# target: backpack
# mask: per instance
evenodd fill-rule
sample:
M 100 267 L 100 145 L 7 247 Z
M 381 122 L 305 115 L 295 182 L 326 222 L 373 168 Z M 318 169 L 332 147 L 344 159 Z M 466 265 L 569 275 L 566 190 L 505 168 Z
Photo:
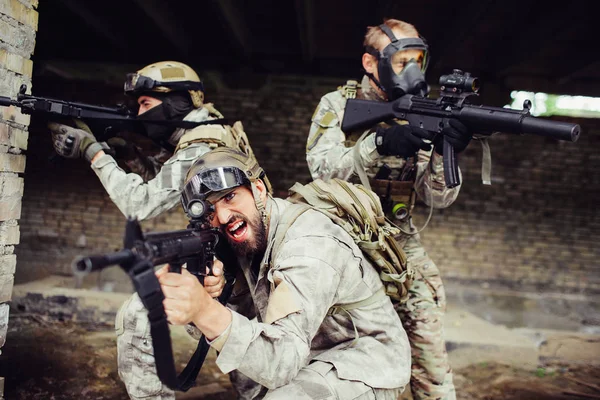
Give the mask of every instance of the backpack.
M 385 293 L 394 300 L 399 301 L 405 300 L 415 272 L 407 264 L 407 257 L 393 236 L 400 234 L 400 229 L 388 220 L 384 215 L 379 198 L 375 193 L 366 189 L 363 185 L 350 183 L 336 178 L 326 181 L 319 179 L 305 185 L 297 183 L 289 190 L 290 194 L 287 200 L 293 203 L 306 206 L 298 208 L 292 207 L 283 216 L 277 230 L 272 248 L 274 253 L 281 244 L 288 229 L 299 216 L 309 208 L 321 212 L 346 231 L 378 271 L 384 287 Z M 344 307 L 348 310 L 355 307 Z

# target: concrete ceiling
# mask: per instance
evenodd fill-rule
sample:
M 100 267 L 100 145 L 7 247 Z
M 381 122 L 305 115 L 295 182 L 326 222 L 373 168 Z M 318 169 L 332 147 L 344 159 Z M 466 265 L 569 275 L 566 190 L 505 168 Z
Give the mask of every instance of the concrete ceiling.
M 175 59 L 188 63 L 199 71 L 216 70 L 230 77 L 253 73 L 302 74 L 349 78 L 361 75 L 362 37 L 367 26 L 379 24 L 383 17 L 393 17 L 413 23 L 430 44 L 432 61 L 426 77 L 434 84 L 440 75 L 459 68 L 478 76 L 482 82 L 482 88 L 493 86 L 502 91 L 519 90 L 545 91 L 550 93 L 600 96 L 600 48 L 596 14 L 592 9 L 593 1 L 556 2 L 527 0 L 466 0 L 455 2 L 444 0 L 393 1 L 305 0 L 111 0 L 93 1 L 71 0 L 44 0 L 39 3 L 40 18 L 34 61 L 34 74 L 61 73 L 58 65 L 70 65 L 97 65 L 104 63 L 139 67 L 163 59 Z

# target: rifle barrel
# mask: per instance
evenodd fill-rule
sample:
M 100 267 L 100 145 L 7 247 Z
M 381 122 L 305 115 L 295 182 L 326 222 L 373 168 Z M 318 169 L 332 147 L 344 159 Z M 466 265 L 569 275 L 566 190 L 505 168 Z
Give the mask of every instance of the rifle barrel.
M 458 117 L 475 131 L 480 130 L 486 130 L 497 131 L 516 134 L 532 134 L 549 137 L 554 139 L 573 142 L 578 140 L 580 133 L 580 126 L 576 124 L 533 117 L 520 111 L 494 107 L 475 106 L 469 105 L 457 111 Z
M 74 261 L 72 267 L 73 272 L 77 274 L 86 274 L 90 272 L 100 270 L 106 267 L 132 261 L 134 259 L 134 255 L 132 251 L 128 249 L 125 249 L 117 252 L 100 255 L 95 255 L 79 258 Z
M 0 106 L 2 106 L 7 107 L 15 104 L 15 100 L 14 100 L 9 97 L 4 96 L 0 96 Z

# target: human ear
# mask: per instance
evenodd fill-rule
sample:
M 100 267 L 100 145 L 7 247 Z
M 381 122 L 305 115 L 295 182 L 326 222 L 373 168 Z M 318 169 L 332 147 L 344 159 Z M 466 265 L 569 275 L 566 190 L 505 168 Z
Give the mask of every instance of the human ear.
M 262 180 L 261 179 L 257 179 L 254 183 L 257 190 L 259 194 L 260 198 L 264 205 L 265 201 L 266 203 L 267 195 L 267 191 L 268 193 L 266 186 Z
M 367 53 L 364 53 L 362 57 L 362 64 L 364 69 L 367 73 L 374 74 L 377 67 L 377 62 L 376 58 L 372 55 Z

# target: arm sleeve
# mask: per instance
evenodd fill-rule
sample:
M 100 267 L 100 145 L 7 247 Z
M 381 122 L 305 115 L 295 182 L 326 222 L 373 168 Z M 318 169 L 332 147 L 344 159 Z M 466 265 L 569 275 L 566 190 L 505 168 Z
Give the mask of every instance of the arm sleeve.
M 342 100 L 330 99 L 326 96 L 322 98 L 313 115 L 306 147 L 308 165 L 313 179 L 326 179 L 338 178 L 347 181 L 355 171 L 354 146 L 345 147 L 346 135 L 341 129 L 341 117 L 345 104 L 345 99 L 339 95 Z M 364 167 L 370 166 L 379 156 L 376 149 L 374 133 L 369 133 L 360 144 L 359 152 L 361 161 Z
M 145 182 L 140 175 L 133 173 L 127 173 L 119 167 L 113 157 L 106 155 L 102 156 L 92 164 L 92 168 L 100 180 L 113 202 L 126 217 L 134 217 L 140 220 L 149 219 L 179 204 L 180 198 L 180 193 L 187 171 L 195 159 L 210 150 L 207 144 L 197 143 L 178 152 L 165 163 L 153 179 Z
M 348 261 L 350 250 L 332 238 L 315 237 L 309 238 L 293 239 L 282 246 L 286 247 L 286 259 L 276 260 L 276 266 L 272 271 L 272 283 L 276 286 L 269 298 L 266 320 L 270 320 L 268 311 L 274 306 L 278 309 L 274 314 L 274 320 L 261 322 L 249 319 L 233 311 L 233 318 L 229 335 L 217 359 L 217 364 L 223 373 L 236 370 L 258 383 L 270 389 L 282 386 L 290 382 L 307 362 L 311 343 L 335 299 L 340 279 L 339 275 L 329 263 L 309 255 L 307 249 L 326 246 L 331 253 L 335 253 L 341 263 Z
M 418 196 L 426 204 L 435 208 L 445 208 L 451 205 L 456 199 L 459 193 L 462 182 L 461 172 L 459 168 L 459 177 L 461 177 L 461 184 L 453 188 L 449 188 L 445 185 L 443 161 L 443 156 L 438 154 L 433 150 L 428 151 L 418 151 L 417 172 L 415 184 L 415 189 Z

